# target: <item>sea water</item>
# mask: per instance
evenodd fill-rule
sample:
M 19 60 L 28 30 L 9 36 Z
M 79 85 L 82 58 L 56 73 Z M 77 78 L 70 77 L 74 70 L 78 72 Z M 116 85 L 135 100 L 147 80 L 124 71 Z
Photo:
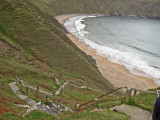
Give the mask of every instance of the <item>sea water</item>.
M 71 18 L 65 22 L 65 26 L 69 32 L 73 34 L 83 43 L 89 46 L 89 49 L 93 49 L 97 51 L 97 55 L 98 54 L 105 57 L 110 61 L 123 65 L 131 72 L 137 75 L 139 75 L 147 77 L 154 79 L 156 84 L 160 85 L 160 20 L 159 20 L 144 18 L 122 17 L 110 16 L 78 16 Z

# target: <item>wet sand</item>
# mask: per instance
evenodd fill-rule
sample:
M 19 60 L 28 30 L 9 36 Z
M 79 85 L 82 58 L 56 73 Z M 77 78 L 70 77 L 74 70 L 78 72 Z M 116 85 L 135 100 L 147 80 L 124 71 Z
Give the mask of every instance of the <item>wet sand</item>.
M 153 88 L 157 88 L 159 86 L 157 85 L 156 85 L 152 79 L 140 76 L 135 75 L 129 72 L 130 71 L 123 66 L 118 64 L 116 64 L 107 60 L 108 59 L 104 57 L 96 54 L 96 51 L 87 49 L 89 47 L 85 45 L 79 41 L 78 40 L 75 36 L 69 33 L 67 34 L 66 34 L 76 46 L 77 46 L 88 55 L 90 55 L 96 60 L 97 66 L 102 75 L 108 80 L 116 87 L 120 87 L 124 86 L 126 87 L 135 88 L 143 90 L 145 90 Z M 81 14 L 69 14 L 65 15 L 61 15 L 55 17 L 63 26 L 65 21 L 72 17 L 80 15 Z

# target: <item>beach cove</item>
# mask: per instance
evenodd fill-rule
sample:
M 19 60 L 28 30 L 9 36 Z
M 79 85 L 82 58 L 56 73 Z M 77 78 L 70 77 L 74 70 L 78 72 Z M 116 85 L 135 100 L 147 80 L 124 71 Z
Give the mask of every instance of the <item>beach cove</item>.
M 97 66 L 102 75 L 108 80 L 116 87 L 120 87 L 124 86 L 134 88 L 145 90 L 158 87 L 159 86 L 155 84 L 153 79 L 147 78 L 142 76 L 138 76 L 133 74 L 129 72 L 130 71 L 123 66 L 109 61 L 104 57 L 99 55 L 97 55 L 95 50 L 90 50 L 87 45 L 85 45 L 78 40 L 78 38 L 73 35 L 69 33 L 65 34 L 70 38 L 72 42 L 88 55 L 92 56 L 92 58 L 96 60 Z M 67 15 L 62 15 L 55 17 L 59 22 L 60 24 L 64 25 L 65 21 L 73 17 L 78 16 L 80 15 L 78 14 L 69 14 Z

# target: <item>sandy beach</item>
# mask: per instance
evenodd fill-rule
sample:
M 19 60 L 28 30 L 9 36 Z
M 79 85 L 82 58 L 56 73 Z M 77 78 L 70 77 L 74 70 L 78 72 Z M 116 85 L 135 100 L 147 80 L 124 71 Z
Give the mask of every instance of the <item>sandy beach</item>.
M 76 46 L 77 46 L 83 51 L 87 54 L 90 55 L 96 60 L 97 66 L 102 75 L 108 80 L 116 87 L 121 87 L 123 86 L 145 90 L 153 88 L 157 88 L 159 86 L 157 85 L 156 85 L 152 79 L 140 76 L 135 75 L 129 72 L 124 66 L 117 64 L 114 63 L 109 61 L 105 57 L 97 55 L 95 50 L 89 50 L 87 46 L 80 42 L 78 40 L 74 35 L 70 34 L 66 34 Z M 62 15 L 54 17 L 63 25 L 64 25 L 64 22 L 68 19 L 75 16 L 77 16 L 80 14 L 68 14 L 66 15 Z

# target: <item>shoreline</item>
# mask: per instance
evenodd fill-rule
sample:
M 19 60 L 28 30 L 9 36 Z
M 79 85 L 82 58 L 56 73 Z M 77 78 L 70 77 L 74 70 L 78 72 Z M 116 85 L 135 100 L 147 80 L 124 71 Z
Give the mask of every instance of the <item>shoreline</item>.
M 147 90 L 152 88 L 156 88 L 159 86 L 155 84 L 153 79 L 148 78 L 141 76 L 135 75 L 129 72 L 128 68 L 127 70 L 123 65 L 121 65 L 108 61 L 107 58 L 99 55 L 97 55 L 95 50 L 89 50 L 87 45 L 85 45 L 78 40 L 75 36 L 70 33 L 65 34 L 70 38 L 70 39 L 77 47 L 83 51 L 88 55 L 92 56 L 92 58 L 96 60 L 97 66 L 97 67 L 101 73 L 104 77 L 105 78 L 112 84 L 116 87 L 120 87 L 124 86 L 126 87 L 135 88 L 143 90 Z M 65 21 L 73 17 L 78 16 L 83 14 L 65 14 L 67 15 L 62 15 L 54 17 L 58 20 L 58 21 L 60 24 L 64 26 Z

